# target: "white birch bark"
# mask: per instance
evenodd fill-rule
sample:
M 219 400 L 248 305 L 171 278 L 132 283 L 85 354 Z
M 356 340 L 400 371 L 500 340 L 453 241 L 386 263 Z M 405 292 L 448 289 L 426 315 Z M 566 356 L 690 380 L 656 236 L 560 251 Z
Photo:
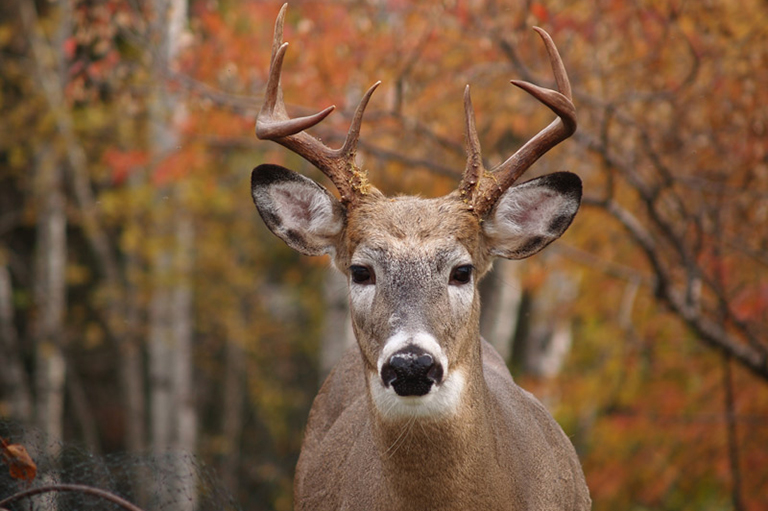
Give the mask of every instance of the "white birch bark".
M 480 328 L 482 337 L 495 347 L 504 360 L 509 361 L 512 353 L 512 345 L 518 322 L 519 311 L 522 298 L 522 288 L 517 272 L 519 262 L 499 259 L 495 261 L 493 270 L 480 283 L 481 300 L 482 306 Z
M 197 430 L 192 369 L 192 292 L 191 288 L 192 258 L 194 247 L 194 230 L 192 220 L 183 204 L 184 198 L 179 186 L 169 185 L 158 191 L 155 223 L 156 235 L 161 241 L 161 246 L 153 262 L 153 294 L 150 306 L 150 323 L 149 344 L 151 425 L 153 450 L 159 454 L 169 451 L 173 474 L 156 486 L 163 509 L 192 510 L 196 507 L 195 472 L 191 457 L 195 452 Z M 187 0 L 154 0 L 155 21 L 153 37 L 159 44 L 153 71 L 158 88 L 154 93 L 150 105 L 150 115 L 152 126 L 150 143 L 155 161 L 161 161 L 179 147 L 179 127 L 185 115 L 184 107 L 179 97 L 163 85 L 180 49 L 187 18 Z
M 568 315 L 568 307 L 577 297 L 579 282 L 562 271 L 553 271 L 548 274 L 544 283 L 532 297 L 531 306 L 528 312 L 526 335 L 517 341 L 524 344 L 521 348 L 521 361 L 526 371 L 545 377 L 554 377 L 559 373 L 570 352 L 572 341 L 572 330 L 571 321 Z
M 319 380 L 321 384 L 346 350 L 356 342 L 352 328 L 349 310 L 346 278 L 339 272 L 332 269 L 328 269 L 323 285 L 326 311 L 325 316 L 325 322 L 320 342 L 319 365 Z
M 170 289 L 166 282 L 171 269 L 170 254 L 165 249 L 156 255 L 153 262 L 153 288 L 149 311 L 148 355 L 149 369 L 149 387 L 151 423 L 150 427 L 152 451 L 156 453 L 166 451 L 171 448 L 172 419 L 174 412 L 172 405 L 172 375 L 174 347 L 172 341 L 170 318 Z
M 35 373 L 36 402 L 35 407 L 35 421 L 38 428 L 45 434 L 50 455 L 55 455 L 63 435 L 64 392 L 66 365 L 62 351 L 63 324 L 66 292 L 65 277 L 66 255 L 66 230 L 65 199 L 62 188 L 62 170 L 51 150 L 46 150 L 38 157 L 36 184 L 39 209 L 36 228 L 35 273 L 34 296 L 36 312 L 34 335 L 36 360 Z
M 65 198 L 63 190 L 63 167 L 51 143 L 37 155 L 35 162 L 35 198 L 39 208 L 36 224 L 36 234 L 34 298 L 36 313 L 33 335 L 36 359 L 35 374 L 35 421 L 38 427 L 47 437 L 50 450 L 55 451 L 62 437 L 65 375 L 66 365 L 61 351 L 65 302 L 66 226 Z M 19 1 L 18 5 L 21 21 L 30 42 L 33 69 L 37 83 L 53 109 L 63 108 L 61 71 L 62 57 L 38 32 L 38 18 L 34 3 Z M 60 19 L 57 35 L 60 42 L 69 33 L 68 18 L 64 12 Z

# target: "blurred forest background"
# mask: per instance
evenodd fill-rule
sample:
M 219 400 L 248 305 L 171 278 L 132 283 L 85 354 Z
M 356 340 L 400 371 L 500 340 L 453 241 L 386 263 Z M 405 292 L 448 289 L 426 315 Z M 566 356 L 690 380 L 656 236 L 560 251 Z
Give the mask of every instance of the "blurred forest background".
M 506 157 L 550 121 L 554 115 L 508 81 L 517 78 L 549 86 L 552 74 L 533 25 L 549 30 L 559 48 L 573 84 L 579 131 L 533 166 L 532 175 L 558 170 L 576 171 L 585 182 L 584 206 L 565 237 L 528 262 L 500 262 L 483 283 L 483 333 L 507 358 L 517 380 L 544 401 L 578 447 L 596 510 L 768 510 L 768 4 L 763 0 L 519 0 L 354 0 L 331 2 L 295 0 L 288 9 L 283 84 L 290 112 L 298 116 L 335 103 L 339 110 L 313 132 L 331 145 L 340 144 L 360 95 L 376 80 L 384 81 L 368 108 L 358 155 L 377 186 L 387 193 L 445 194 L 455 187 L 464 164 L 462 91 L 471 83 L 481 142 L 491 164 Z M 0 5 L 0 415 L 7 432 L 37 431 L 47 449 L 76 444 L 97 457 L 119 452 L 140 458 L 167 452 L 192 452 L 243 510 L 290 510 L 292 475 L 308 410 L 322 378 L 351 337 L 345 315 L 345 282 L 330 270 L 328 259 L 300 257 L 267 231 L 250 201 L 249 171 L 262 162 L 281 163 L 323 182 L 319 172 L 275 144 L 255 140 L 253 127 L 269 65 L 272 27 L 281 3 L 239 0 L 9 0 Z M 33 459 L 47 455 L 29 444 Z M 194 477 L 181 483 L 197 492 Z

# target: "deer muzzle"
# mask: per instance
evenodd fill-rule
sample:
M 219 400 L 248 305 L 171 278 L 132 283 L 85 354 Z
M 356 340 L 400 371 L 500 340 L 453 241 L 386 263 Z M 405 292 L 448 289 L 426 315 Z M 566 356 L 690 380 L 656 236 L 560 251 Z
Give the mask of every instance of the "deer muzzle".
M 380 375 L 385 388 L 392 387 L 399 396 L 423 396 L 430 392 L 433 385 L 438 385 L 442 382 L 444 373 L 443 367 L 432 355 L 416 345 L 410 345 L 391 355 L 381 368 Z

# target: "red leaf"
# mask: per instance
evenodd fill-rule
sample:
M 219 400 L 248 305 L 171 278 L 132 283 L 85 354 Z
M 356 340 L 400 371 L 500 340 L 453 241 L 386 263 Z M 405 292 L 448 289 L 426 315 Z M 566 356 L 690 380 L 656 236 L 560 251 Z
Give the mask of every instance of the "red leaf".
M 733 301 L 733 308 L 736 315 L 741 321 L 754 320 L 758 320 L 763 317 L 768 309 L 768 284 L 752 287 L 744 290 L 735 297 Z
M 5 439 L 0 438 L 0 457 L 3 462 L 7 464 L 9 468 L 10 476 L 15 479 L 30 482 L 36 477 L 37 468 L 36 465 L 29 455 L 24 446 L 19 444 L 8 444 Z
M 72 60 L 75 55 L 77 47 L 77 42 L 75 37 L 68 37 L 63 43 L 62 47 L 64 56 L 68 60 Z
M 117 185 L 122 184 L 129 174 L 139 167 L 145 166 L 149 160 L 146 152 L 134 150 L 130 151 L 123 151 L 116 149 L 110 149 L 104 153 L 104 161 L 106 165 L 112 168 L 112 175 L 113 183 Z
M 547 8 L 542 4 L 537 2 L 531 3 L 531 13 L 541 22 L 547 22 L 549 19 L 549 13 Z

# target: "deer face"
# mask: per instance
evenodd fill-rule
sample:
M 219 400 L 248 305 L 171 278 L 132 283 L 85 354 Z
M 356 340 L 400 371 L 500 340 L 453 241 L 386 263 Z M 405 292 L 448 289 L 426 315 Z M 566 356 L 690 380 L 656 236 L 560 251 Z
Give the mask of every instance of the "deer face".
M 556 173 L 512 187 L 502 196 L 487 219 L 482 222 L 456 194 L 432 200 L 412 197 L 387 198 L 377 194 L 347 209 L 326 190 L 309 179 L 278 166 L 262 165 L 252 173 L 252 193 L 256 206 L 268 227 L 293 248 L 307 255 L 331 254 L 338 269 L 347 274 L 353 325 L 366 368 L 372 400 L 383 417 L 395 419 L 416 416 L 446 416 L 458 410 L 471 359 L 480 355 L 478 279 L 489 269 L 493 256 L 521 259 L 537 252 L 564 232 L 578 209 L 582 186 L 575 174 Z
M 511 81 L 550 108 L 559 117 L 505 161 L 492 170 L 484 169 L 468 85 L 463 96 L 466 118 L 467 163 L 457 191 L 441 199 L 387 198 L 369 184 L 366 175 L 354 162 L 364 109 L 379 83 L 374 84 L 361 99 L 344 143 L 339 149 L 332 149 L 304 131 L 318 124 L 334 110 L 333 106 L 307 117 L 289 118 L 281 95 L 280 78 L 287 45 L 282 41 L 285 5 L 276 20 L 265 100 L 257 118 L 256 133 L 259 138 L 273 140 L 302 156 L 329 177 L 339 191 L 340 201 L 314 182 L 279 166 L 265 165 L 256 168 L 252 175 L 252 192 L 255 204 L 268 227 L 290 246 L 307 255 L 331 254 L 338 268 L 348 276 L 353 324 L 369 377 L 369 386 L 374 403 L 383 417 L 438 416 L 452 413 L 460 403 L 464 384 L 470 377 L 463 369 L 471 355 L 480 356 L 478 280 L 487 270 L 493 256 L 519 259 L 534 254 L 563 233 L 577 211 L 581 195 L 581 181 L 574 174 L 559 173 L 511 186 L 537 159 L 576 130 L 576 117 L 567 74 L 553 41 L 545 31 L 536 29 L 546 46 L 558 90 L 549 90 L 524 81 Z
M 402 197 L 394 199 L 378 199 L 362 204 L 349 214 L 343 251 L 336 256 L 337 266 L 348 274 L 351 313 L 355 332 L 365 361 L 373 400 L 381 412 L 390 416 L 440 415 L 457 407 L 466 376 L 461 361 L 467 360 L 467 351 L 478 346 L 479 302 L 476 281 L 488 268 L 490 259 L 484 247 L 478 220 L 455 198 L 427 199 Z

